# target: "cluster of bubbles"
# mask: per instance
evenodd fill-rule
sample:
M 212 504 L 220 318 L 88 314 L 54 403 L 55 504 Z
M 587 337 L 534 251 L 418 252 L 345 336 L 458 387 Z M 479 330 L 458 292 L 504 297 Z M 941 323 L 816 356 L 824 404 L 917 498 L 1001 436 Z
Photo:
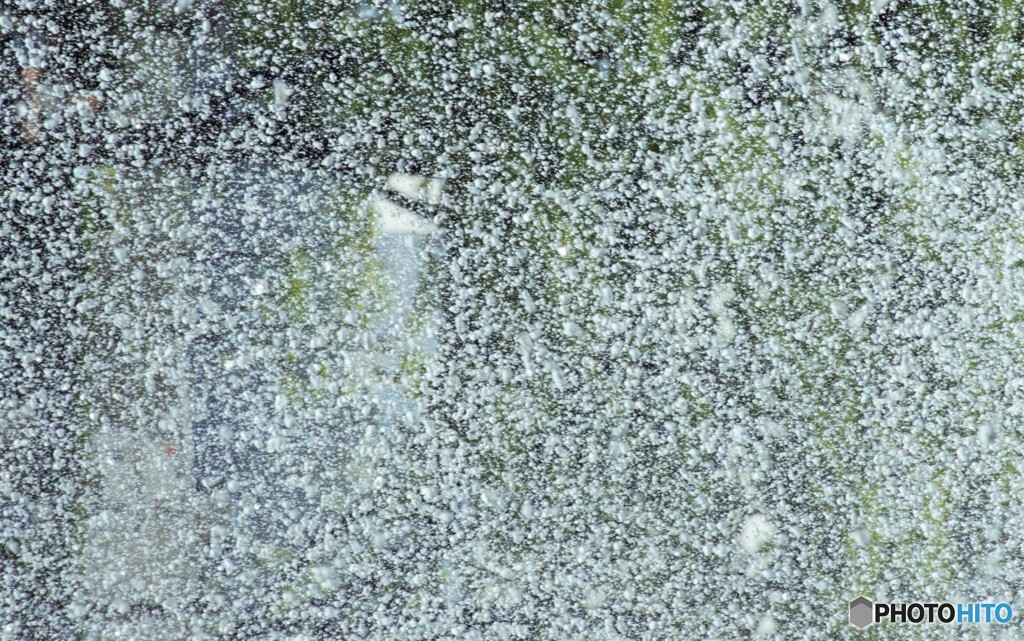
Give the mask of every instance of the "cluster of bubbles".
M 1020 180 L 1024 9 L 1011 2 L 694 2 L 458 3 L 226 0 L 222 2 L 17 0 L 0 8 L 4 164 L 0 187 L 0 639 L 823 639 L 848 634 L 845 605 L 856 594 L 890 602 L 1009 599 L 1021 589 L 1021 376 L 1024 244 Z M 930 634 L 904 625 L 892 637 Z

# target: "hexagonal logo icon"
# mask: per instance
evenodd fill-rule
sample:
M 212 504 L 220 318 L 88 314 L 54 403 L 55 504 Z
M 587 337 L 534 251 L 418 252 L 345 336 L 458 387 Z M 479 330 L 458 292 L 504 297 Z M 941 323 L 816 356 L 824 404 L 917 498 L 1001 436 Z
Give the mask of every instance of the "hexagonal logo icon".
M 873 602 L 864 596 L 860 596 L 849 602 L 849 620 L 850 624 L 860 629 L 864 629 L 873 623 Z

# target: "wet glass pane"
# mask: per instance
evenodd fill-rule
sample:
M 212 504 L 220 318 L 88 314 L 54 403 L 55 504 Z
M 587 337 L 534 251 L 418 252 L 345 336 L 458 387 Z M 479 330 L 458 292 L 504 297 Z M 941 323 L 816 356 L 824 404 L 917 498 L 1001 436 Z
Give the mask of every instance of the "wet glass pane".
M 0 223 L 0 639 L 290 639 L 823 639 L 861 633 L 856 603 L 1016 603 L 1021 588 L 1022 314 L 1021 134 L 1022 10 L 1015 2 L 363 2 L 284 0 L 15 0 L 0 6 L 2 139 Z M 933 638 L 974 623 L 889 624 L 883 638 Z M 992 620 L 991 638 L 1012 638 L 1012 625 Z

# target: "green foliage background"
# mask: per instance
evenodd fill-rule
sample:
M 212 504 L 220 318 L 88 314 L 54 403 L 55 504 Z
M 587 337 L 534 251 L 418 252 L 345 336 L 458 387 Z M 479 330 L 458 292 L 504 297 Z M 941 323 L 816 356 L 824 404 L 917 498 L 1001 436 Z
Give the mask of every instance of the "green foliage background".
M 329 185 L 326 203 L 305 222 L 330 242 L 284 237 L 272 253 L 275 294 L 246 312 L 252 331 L 280 332 L 287 347 L 267 347 L 277 389 L 309 425 L 347 405 L 374 407 L 372 385 L 397 385 L 416 408 L 415 418 L 341 449 L 314 542 L 263 567 L 269 616 L 258 625 L 237 622 L 231 609 L 194 615 L 205 633 L 231 639 L 272 632 L 327 638 L 846 638 L 849 598 L 1011 600 L 1020 590 L 1019 463 L 1020 245 L 1020 8 L 1014 3 L 541 2 L 360 4 L 259 1 L 168 6 L 123 4 L 103 9 L 104 33 L 73 27 L 96 45 L 66 82 L 105 92 L 93 129 L 63 123 L 18 154 L 82 138 L 102 151 L 88 160 L 92 191 L 73 200 L 83 259 L 76 273 L 97 300 L 124 310 L 82 311 L 93 327 L 74 365 L 82 389 L 130 404 L 139 379 L 102 361 L 144 363 L 189 320 L 171 319 L 162 288 L 123 289 L 131 265 L 110 262 L 112 243 L 131 242 L 141 269 L 155 269 L 160 257 L 195 255 L 189 238 L 153 224 L 191 215 L 196 198 L 216 201 L 226 169 L 244 162 L 280 166 L 291 179 Z M 332 370 L 390 303 L 368 203 L 392 171 L 444 178 L 443 204 L 419 210 L 437 221 L 414 327 L 437 314 L 436 349 L 378 348 L 400 358 L 365 380 L 347 380 Z M 111 330 L 119 313 L 169 332 L 146 343 Z M 868 638 L 931 638 L 936 628 L 878 626 Z M 771 524 L 768 542 L 744 548 L 742 534 L 757 515 Z M 169 76 L 188 88 L 155 92 Z

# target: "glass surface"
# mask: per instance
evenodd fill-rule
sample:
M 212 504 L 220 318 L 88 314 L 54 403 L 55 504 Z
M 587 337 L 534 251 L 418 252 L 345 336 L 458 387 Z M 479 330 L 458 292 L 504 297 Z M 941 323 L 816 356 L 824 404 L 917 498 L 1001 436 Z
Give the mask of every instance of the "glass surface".
M 0 640 L 737 639 L 931 638 L 983 629 L 887 624 L 862 633 L 851 626 L 856 596 L 880 602 L 1017 602 L 1022 584 L 1021 453 L 1024 226 L 1021 222 L 1022 7 L 1014 2 L 359 2 L 284 0 L 17 0 L 0 6 L 3 150 L 0 200 Z M 993 638 L 1012 638 L 1013 623 L 986 628 Z

